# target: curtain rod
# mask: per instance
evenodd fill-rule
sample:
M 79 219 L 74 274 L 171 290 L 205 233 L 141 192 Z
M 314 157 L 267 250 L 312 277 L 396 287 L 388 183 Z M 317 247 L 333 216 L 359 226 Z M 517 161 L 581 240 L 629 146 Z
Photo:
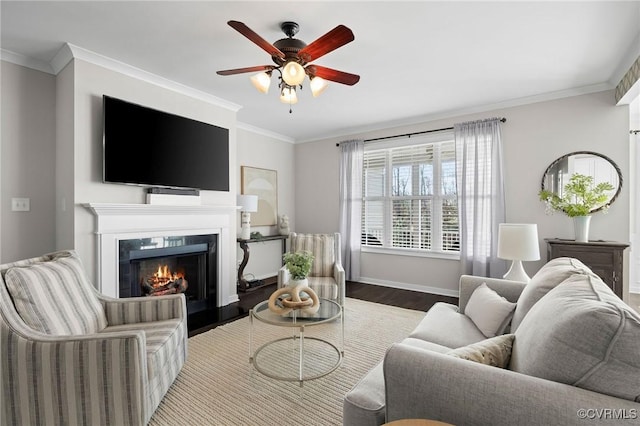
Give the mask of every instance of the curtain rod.
M 630 130 L 630 134 L 639 134 L 640 132 L 640 130 Z
M 367 142 L 383 140 L 401 137 L 410 137 L 414 135 L 424 134 L 443 131 L 452 130 L 455 128 L 453 127 L 449 127 L 445 128 L 435 129 L 423 131 L 403 134 L 396 135 L 376 138 L 369 139 L 365 139 L 364 142 Z M 507 121 L 507 119 L 503 117 L 499 119 L 503 123 Z M 336 146 L 340 146 L 340 143 L 336 143 Z

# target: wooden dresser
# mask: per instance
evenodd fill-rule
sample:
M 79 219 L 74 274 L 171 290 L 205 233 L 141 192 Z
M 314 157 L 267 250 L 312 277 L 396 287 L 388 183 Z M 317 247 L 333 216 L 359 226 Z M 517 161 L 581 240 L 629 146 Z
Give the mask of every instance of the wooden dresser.
M 572 240 L 554 239 L 545 239 L 547 246 L 547 260 L 560 257 L 572 257 L 581 261 L 586 265 L 606 283 L 614 292 L 618 297 L 623 298 L 623 252 L 630 244 L 608 241 L 600 241 L 578 242 Z

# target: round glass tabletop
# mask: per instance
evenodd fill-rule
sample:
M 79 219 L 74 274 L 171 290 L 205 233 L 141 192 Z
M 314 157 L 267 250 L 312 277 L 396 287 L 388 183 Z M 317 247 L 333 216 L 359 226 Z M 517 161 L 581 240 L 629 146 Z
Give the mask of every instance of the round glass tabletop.
M 268 304 L 268 300 L 259 303 L 253 309 L 253 316 L 260 321 L 266 323 L 278 326 L 287 327 L 298 327 L 302 325 L 308 326 L 320 324 L 334 320 L 340 316 L 341 312 L 341 307 L 337 302 L 327 299 L 319 298 L 320 306 L 317 312 L 313 314 L 308 314 L 301 312 L 293 311 L 285 315 L 276 314 L 269 309 Z

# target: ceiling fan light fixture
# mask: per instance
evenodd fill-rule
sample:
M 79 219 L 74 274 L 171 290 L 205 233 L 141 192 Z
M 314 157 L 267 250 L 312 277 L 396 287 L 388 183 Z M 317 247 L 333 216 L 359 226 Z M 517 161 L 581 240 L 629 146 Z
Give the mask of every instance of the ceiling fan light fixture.
M 320 77 L 314 77 L 310 80 L 310 84 L 309 86 L 312 93 L 313 97 L 317 97 L 318 96 L 325 91 L 328 86 L 328 82 Z
M 281 91 L 280 99 L 282 103 L 284 103 L 292 105 L 297 103 L 298 101 L 296 93 L 295 87 L 284 86 Z
M 344 25 L 339 25 L 312 42 L 308 44 L 301 40 L 294 37 L 299 29 L 298 24 L 291 21 L 283 22 L 280 27 L 287 37 L 270 43 L 242 22 L 230 20 L 227 24 L 270 55 L 275 65 L 261 65 L 216 71 L 218 75 L 227 76 L 245 73 L 260 73 L 249 78 L 253 84 L 262 94 L 268 92 L 273 71 L 279 71 L 277 85 L 281 101 L 290 105 L 298 103 L 296 88 L 303 89 L 302 83 L 308 75 L 310 82 L 310 88 L 313 96 L 317 97 L 326 90 L 329 81 L 351 86 L 359 82 L 360 76 L 342 71 L 317 65 L 311 63 L 323 56 L 353 41 L 355 37 L 352 31 Z M 289 113 L 293 112 L 290 106 Z M 325 76 L 321 78 L 316 75 Z
M 271 81 L 271 76 L 268 72 L 264 72 L 253 75 L 250 79 L 255 88 L 260 92 L 265 94 L 268 93 Z
M 300 85 L 303 81 L 306 75 L 304 68 L 297 62 L 293 60 L 289 60 L 284 66 L 282 70 L 282 77 L 286 84 L 290 86 L 295 86 Z

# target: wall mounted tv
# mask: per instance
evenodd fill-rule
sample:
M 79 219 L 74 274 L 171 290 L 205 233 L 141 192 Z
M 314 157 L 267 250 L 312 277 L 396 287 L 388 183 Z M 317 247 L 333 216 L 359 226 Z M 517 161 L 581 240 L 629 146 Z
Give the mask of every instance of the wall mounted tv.
M 104 95 L 103 100 L 103 181 L 107 183 L 117 183 L 166 188 L 182 188 L 223 191 L 229 191 L 229 135 L 228 129 L 145 107 Z

